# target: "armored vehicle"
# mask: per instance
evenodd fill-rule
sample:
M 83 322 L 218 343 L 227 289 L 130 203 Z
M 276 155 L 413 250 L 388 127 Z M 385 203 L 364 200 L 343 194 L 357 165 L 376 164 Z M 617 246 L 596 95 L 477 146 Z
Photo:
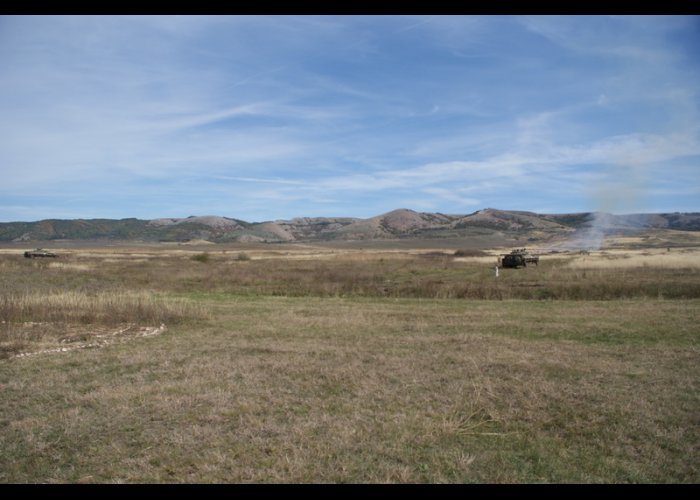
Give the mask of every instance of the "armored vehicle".
M 525 248 L 512 250 L 510 254 L 501 255 L 500 259 L 500 266 L 504 268 L 513 268 L 526 267 L 528 263 L 538 265 L 539 257 L 531 255 Z
M 24 256 L 27 258 L 44 257 L 49 257 L 54 258 L 58 256 L 56 254 L 43 249 L 38 248 L 38 249 L 33 250 L 24 252 Z

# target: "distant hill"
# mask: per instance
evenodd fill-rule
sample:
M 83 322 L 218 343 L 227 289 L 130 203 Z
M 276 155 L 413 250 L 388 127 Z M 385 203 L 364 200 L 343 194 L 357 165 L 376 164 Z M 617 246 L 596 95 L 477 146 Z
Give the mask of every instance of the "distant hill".
M 599 212 L 564 214 L 540 214 L 523 211 L 510 211 L 488 208 L 464 215 L 418 212 L 408 209 L 400 209 L 366 219 L 352 218 L 300 218 L 253 223 L 221 216 L 192 216 L 185 218 L 167 218 L 144 220 L 132 218 L 116 220 L 108 219 L 84 219 L 70 220 L 50 219 L 34 222 L 18 222 L 0 223 L 0 242 L 22 242 L 60 240 L 119 240 L 153 242 L 182 242 L 196 240 L 215 242 L 304 242 L 342 240 L 465 238 L 489 235 L 496 235 L 528 241 L 545 241 L 564 238 L 591 240 L 613 232 L 621 233 L 652 229 L 671 229 L 685 231 L 700 231 L 700 213 L 644 214 L 616 215 Z

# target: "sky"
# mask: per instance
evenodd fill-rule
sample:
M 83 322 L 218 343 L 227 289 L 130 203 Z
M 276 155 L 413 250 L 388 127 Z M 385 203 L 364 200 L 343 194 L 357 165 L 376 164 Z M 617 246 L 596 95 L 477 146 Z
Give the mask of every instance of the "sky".
M 372 217 L 398 208 L 465 215 L 487 207 L 548 213 L 602 211 L 617 213 L 700 212 L 700 16 L 262 16 L 0 16 L 0 221 L 31 221 L 52 218 L 152 218 L 218 215 L 254 222 L 301 217 Z

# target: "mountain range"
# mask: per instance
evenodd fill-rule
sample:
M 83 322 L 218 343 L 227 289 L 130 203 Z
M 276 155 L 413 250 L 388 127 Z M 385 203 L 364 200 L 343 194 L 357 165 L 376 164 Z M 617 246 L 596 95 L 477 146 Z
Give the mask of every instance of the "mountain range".
M 268 243 L 367 240 L 463 238 L 487 235 L 499 235 L 532 241 L 546 241 L 559 238 L 586 238 L 587 234 L 625 233 L 653 229 L 670 229 L 686 231 L 700 231 L 700 213 L 673 213 L 616 215 L 600 212 L 561 214 L 540 214 L 524 211 L 515 211 L 488 208 L 464 215 L 418 212 L 408 209 L 400 209 L 366 219 L 345 217 L 308 217 L 252 223 L 237 219 L 219 216 L 196 216 L 147 220 L 133 218 L 121 219 L 76 219 L 72 220 L 50 219 L 33 222 L 14 222 L 0 223 L 0 242 L 21 242 L 63 240 L 117 240 L 155 242 L 182 242 L 200 240 L 218 243 L 233 242 L 264 242 Z

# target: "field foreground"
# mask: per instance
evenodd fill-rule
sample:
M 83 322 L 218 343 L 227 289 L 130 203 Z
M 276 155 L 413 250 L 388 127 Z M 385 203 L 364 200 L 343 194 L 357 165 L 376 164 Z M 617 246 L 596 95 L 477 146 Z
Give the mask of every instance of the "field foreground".
M 0 482 L 699 482 L 700 474 L 696 459 L 700 435 L 700 271 L 693 248 L 684 255 L 680 250 L 596 255 L 552 255 L 535 268 L 504 270 L 496 281 L 489 256 L 454 258 L 436 251 L 424 254 L 313 251 L 241 252 L 94 249 L 68 252 L 53 262 L 25 260 L 9 252 L 0 253 L 2 326 L 0 330 Z

